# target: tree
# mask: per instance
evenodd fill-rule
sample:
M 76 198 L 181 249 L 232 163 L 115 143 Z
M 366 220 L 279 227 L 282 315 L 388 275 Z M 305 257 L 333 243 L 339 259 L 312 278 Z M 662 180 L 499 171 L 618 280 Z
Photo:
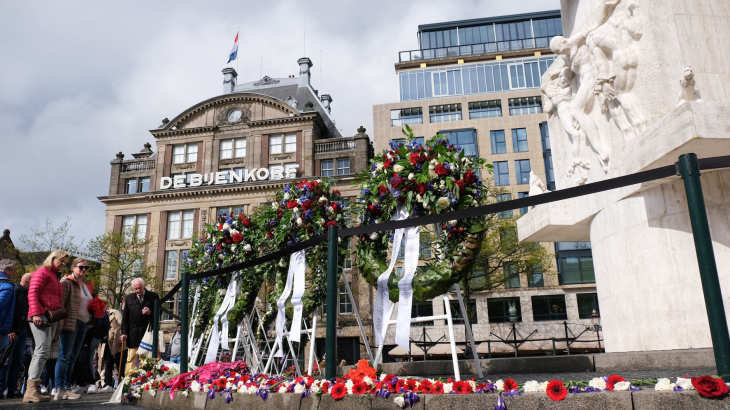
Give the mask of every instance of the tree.
M 23 245 L 23 249 L 17 248 L 7 250 L 18 255 L 20 262 L 17 272 L 13 281 L 18 281 L 24 272 L 31 272 L 39 268 L 49 253 L 55 250 L 63 250 L 74 256 L 83 254 L 80 250 L 84 242 L 75 243 L 75 237 L 69 234 L 71 226 L 71 218 L 67 217 L 63 223 L 56 227 L 51 220 L 46 220 L 45 225 L 40 229 L 31 229 L 31 235 L 22 234 L 19 238 Z M 68 264 L 63 273 L 70 273 Z
M 158 282 L 155 274 L 156 268 L 154 264 L 146 262 L 145 248 L 154 241 L 152 237 L 145 239 L 143 235 L 138 235 L 136 228 L 120 233 L 108 232 L 90 241 L 87 248 L 91 257 L 102 262 L 99 271 L 95 273 L 93 278 L 96 284 L 97 292 L 101 298 L 114 306 L 119 307 L 131 287 L 132 280 L 139 277 L 143 279 L 147 285 L 148 289 L 157 290 L 162 287 Z
M 461 286 L 464 293 L 467 314 L 469 318 L 476 316 L 475 307 L 468 303 L 473 292 L 493 290 L 502 285 L 513 285 L 520 286 L 519 281 L 521 276 L 525 276 L 529 283 L 541 283 L 545 276 L 553 273 L 552 264 L 553 257 L 546 248 L 535 242 L 519 242 L 517 234 L 516 220 L 520 217 L 514 215 L 513 210 L 496 214 L 490 214 L 485 217 L 486 230 L 482 246 L 472 270 L 462 282 Z M 489 186 L 488 189 L 490 198 L 495 202 L 508 200 L 509 191 L 502 188 Z

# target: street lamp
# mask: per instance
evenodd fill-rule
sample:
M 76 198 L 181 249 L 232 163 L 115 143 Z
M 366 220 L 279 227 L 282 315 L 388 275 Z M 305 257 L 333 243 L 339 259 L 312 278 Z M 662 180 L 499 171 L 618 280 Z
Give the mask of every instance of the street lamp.
M 509 320 L 512 325 L 512 329 L 514 344 L 514 349 L 515 357 L 519 356 L 518 355 L 517 350 L 517 340 L 516 323 L 519 318 L 517 314 L 516 303 L 511 301 L 512 302 L 508 302 L 508 316 Z
M 591 315 L 590 314 L 590 319 L 593 326 L 597 334 L 597 339 L 599 351 L 599 353 L 601 349 L 600 336 L 600 316 L 594 308 Z

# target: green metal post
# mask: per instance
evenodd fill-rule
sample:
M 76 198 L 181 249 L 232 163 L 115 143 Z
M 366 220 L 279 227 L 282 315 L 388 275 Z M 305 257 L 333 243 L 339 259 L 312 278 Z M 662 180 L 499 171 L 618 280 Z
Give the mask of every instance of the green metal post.
M 730 382 L 730 339 L 712 242 L 702 189 L 696 153 L 689 153 L 679 157 L 681 175 L 684 181 L 688 207 L 701 279 L 711 335 L 716 365 L 718 373 L 726 382 Z
M 189 335 L 189 317 L 188 313 L 189 293 L 189 282 L 187 278 L 187 273 L 183 271 L 181 275 L 181 307 L 180 311 L 181 321 L 181 330 L 180 373 L 184 373 L 188 372 L 188 361 L 189 349 L 188 345 Z
M 153 306 L 152 325 L 153 323 L 153 334 L 152 357 L 157 358 L 159 350 L 158 351 L 159 341 L 159 318 L 160 308 L 159 299 L 154 301 Z
M 491 351 L 491 340 L 489 340 L 487 341 L 488 349 L 488 358 L 490 359 L 492 358 Z
M 337 358 L 336 353 L 337 333 L 337 318 L 338 266 L 338 226 L 330 226 L 328 232 L 328 272 L 327 276 L 326 337 L 326 341 L 325 378 L 330 379 L 336 377 Z

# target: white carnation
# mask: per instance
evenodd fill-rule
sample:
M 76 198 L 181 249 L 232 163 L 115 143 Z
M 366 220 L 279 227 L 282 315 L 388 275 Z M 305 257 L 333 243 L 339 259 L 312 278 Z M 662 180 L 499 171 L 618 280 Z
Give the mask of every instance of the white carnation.
M 673 391 L 673 390 L 676 385 L 670 382 L 671 381 L 667 378 L 659 378 L 655 386 L 655 390 L 658 391 Z
M 306 389 L 306 387 L 300 383 L 296 383 L 296 385 L 294 389 L 294 393 L 299 394 L 303 393 Z
M 278 388 L 278 393 L 286 393 L 288 389 L 287 386 L 283 385 L 280 385 L 279 390 Z
M 596 389 L 605 390 L 606 386 L 606 382 L 604 378 L 602 377 L 598 377 L 591 379 L 589 382 L 589 386 Z
M 311 393 L 316 395 L 320 393 L 321 392 L 321 388 L 319 386 L 315 385 L 313 385 L 310 389 L 310 391 Z
M 450 394 L 453 389 L 453 383 L 443 383 L 444 393 L 445 394 Z
M 405 408 L 405 400 L 403 396 L 399 396 L 394 399 L 394 403 L 401 408 Z
M 500 380 L 497 380 L 494 384 L 498 391 L 499 390 L 504 390 L 504 382 L 501 378 Z
M 379 162 L 377 163 L 376 164 L 376 171 L 382 171 L 383 167 L 383 163 Z
M 288 200 L 290 198 L 290 194 L 289 193 L 285 193 L 283 197 L 285 199 L 283 200 Z
M 230 225 L 229 225 L 226 223 L 224 223 L 223 226 L 223 230 L 228 230 L 230 229 Z
M 345 385 L 347 389 L 348 394 L 353 394 L 352 391 L 354 384 L 352 380 L 348 380 Z
M 524 391 L 526 392 L 530 392 L 534 393 L 543 391 L 540 388 L 540 383 L 534 380 L 530 381 L 525 382 L 524 387 Z
M 271 205 L 273 209 L 278 209 L 278 203 L 274 202 L 272 202 Z
M 250 244 L 246 244 L 244 247 L 244 251 L 248 252 L 252 250 L 252 248 Z
M 301 218 L 297 218 L 296 222 L 298 226 L 300 226 L 301 227 L 303 223 L 303 222 Z
M 197 381 L 193 381 L 190 386 L 191 391 L 196 392 L 200 392 L 201 390 L 201 384 Z
M 680 387 L 684 390 L 693 390 L 695 389 L 691 382 L 691 379 L 687 378 L 682 378 L 678 377 L 677 380 L 676 385 Z
M 373 380 L 369 377 L 367 376 L 365 376 L 362 381 L 368 385 L 372 385 L 373 384 Z
M 540 390 L 541 392 L 545 392 L 547 391 L 547 387 L 549 383 L 548 381 L 543 381 L 545 382 L 540 383 Z
M 614 385 L 614 390 L 617 391 L 627 391 L 631 385 L 631 383 L 627 381 L 623 381 L 625 382 L 619 382 Z
M 247 393 L 250 394 L 255 394 L 258 390 L 258 389 L 255 385 L 251 384 L 247 389 Z
M 386 373 L 382 373 L 380 376 L 379 380 L 381 380 L 381 381 L 385 379 L 387 376 L 387 374 Z
M 323 204 L 327 202 L 328 201 L 326 197 L 320 197 L 319 202 Z

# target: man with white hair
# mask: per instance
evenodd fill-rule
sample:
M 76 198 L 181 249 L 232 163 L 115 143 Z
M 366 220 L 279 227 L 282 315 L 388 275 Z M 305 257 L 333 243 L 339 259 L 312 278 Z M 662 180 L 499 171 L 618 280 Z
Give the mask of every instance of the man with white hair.
M 121 335 L 120 339 L 124 346 L 129 349 L 127 357 L 126 370 L 127 375 L 132 370 L 137 359 L 137 350 L 140 344 L 152 317 L 154 301 L 159 299 L 159 295 L 154 292 L 146 290 L 143 278 L 135 278 L 132 282 L 134 293 L 127 296 L 124 301 L 122 312 Z

